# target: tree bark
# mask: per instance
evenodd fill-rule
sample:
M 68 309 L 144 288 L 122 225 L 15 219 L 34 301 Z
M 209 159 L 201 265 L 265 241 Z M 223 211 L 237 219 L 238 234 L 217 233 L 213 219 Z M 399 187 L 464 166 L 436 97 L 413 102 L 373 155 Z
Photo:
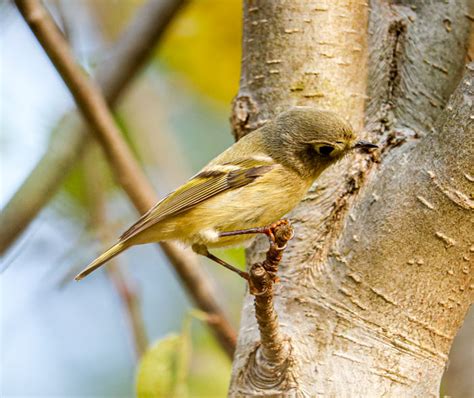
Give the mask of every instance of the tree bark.
M 275 301 L 282 331 L 290 345 L 288 367 L 274 378 L 259 379 L 259 338 L 250 295 L 245 298 L 237 350 L 234 359 L 230 396 L 437 396 L 451 343 L 474 297 L 473 269 L 474 247 L 471 230 L 473 223 L 473 136 L 474 65 L 468 66 L 461 81 L 472 17 L 469 1 L 391 1 L 374 0 L 368 5 L 362 1 L 249 1 L 245 1 L 241 89 L 235 101 L 232 121 L 236 138 L 240 137 L 290 105 L 311 105 L 333 110 L 348 118 L 358 131 L 366 123 L 361 136 L 379 142 L 380 150 L 371 155 L 352 154 L 321 176 L 300 206 L 290 214 L 296 235 L 285 254 L 280 269 Z M 258 240 L 248 253 L 249 264 L 259 260 L 266 247 Z

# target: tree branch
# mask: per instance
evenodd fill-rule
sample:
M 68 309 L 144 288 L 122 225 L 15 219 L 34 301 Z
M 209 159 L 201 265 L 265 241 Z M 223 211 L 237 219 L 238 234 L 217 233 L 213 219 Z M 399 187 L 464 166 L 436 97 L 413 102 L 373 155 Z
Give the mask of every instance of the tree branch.
M 46 52 L 71 92 L 77 105 L 84 117 L 94 129 L 95 136 L 99 141 L 113 168 L 115 177 L 130 197 L 132 201 L 142 213 L 150 209 L 150 203 L 154 203 L 156 199 L 152 188 L 121 136 L 121 134 L 105 101 L 99 90 L 76 63 L 68 45 L 57 26 L 39 0 L 20 0 L 16 3 L 25 20 Z
M 377 366 L 382 372 L 381 377 L 368 369 L 365 377 L 371 384 L 371 391 L 385 392 L 384 384 L 389 384 L 393 396 L 425 396 L 438 394 L 441 377 L 444 371 L 452 341 L 474 299 L 473 271 L 471 261 L 473 247 L 472 232 L 474 202 L 469 195 L 473 192 L 472 162 L 474 151 L 471 141 L 474 130 L 472 117 L 474 94 L 474 63 L 467 68 L 464 77 L 435 126 L 434 131 L 418 143 L 412 142 L 394 150 L 378 170 L 374 170 L 351 212 L 353 220 L 349 220 L 333 252 L 341 254 L 329 257 L 329 266 L 339 271 L 332 276 L 335 285 L 324 290 L 322 294 L 332 295 L 337 301 L 338 307 L 333 308 L 339 318 L 344 318 L 352 330 L 344 334 L 353 340 L 359 340 L 361 333 L 374 339 L 383 339 L 386 343 L 382 346 L 374 341 L 370 345 L 378 351 Z M 347 354 L 356 349 L 354 344 L 350 344 L 342 351 Z M 363 363 L 354 365 L 350 371 L 355 372 L 365 367 Z M 332 291 L 337 286 L 343 287 L 343 294 Z M 351 357 L 364 357 L 363 349 Z M 394 375 L 391 370 L 395 365 L 398 370 Z
M 148 339 L 141 313 L 140 301 L 135 288 L 131 284 L 127 279 L 122 271 L 119 267 L 118 261 L 113 258 L 107 268 L 107 273 L 121 301 L 130 331 L 137 359 L 139 359 L 145 352 L 148 346 Z
M 394 1 L 372 0 L 369 42 L 370 52 L 368 98 L 367 109 L 368 127 L 374 135 L 387 135 L 388 145 L 398 144 L 405 138 L 415 138 L 431 131 L 435 121 L 456 87 L 462 75 L 465 62 L 468 38 L 472 23 L 467 17 L 474 7 L 472 2 L 464 0 L 455 0 L 451 3 L 438 2 L 432 5 L 423 1 Z
M 16 0 L 17 6 L 35 35 L 69 88 L 78 106 L 85 118 L 90 124 L 108 159 L 117 180 L 139 212 L 144 213 L 156 203 L 158 199 L 148 181 L 125 143 L 101 93 L 76 63 L 64 38 L 47 11 L 38 0 Z M 174 244 L 163 242 L 161 246 L 185 284 L 189 289 L 190 293 L 203 311 L 210 312 L 218 321 L 210 324 L 220 343 L 229 355 L 233 354 L 235 338 L 231 328 L 217 304 L 207 281 L 201 273 L 196 272 L 198 265 L 196 261 L 192 262 L 184 258 L 181 252 Z
M 294 381 L 291 374 L 292 359 L 290 355 L 290 347 L 286 338 L 282 335 L 278 320 L 278 316 L 274 304 L 274 285 L 278 280 L 278 266 L 288 242 L 293 236 L 293 229 L 287 220 L 283 220 L 272 230 L 275 240 L 270 240 L 270 247 L 263 262 L 258 262 L 251 265 L 249 271 L 249 289 L 254 298 L 255 315 L 260 333 L 260 341 L 249 358 L 249 364 L 241 375 L 249 384 L 268 391 L 278 387 L 286 386 Z
M 248 372 L 249 360 L 259 339 L 249 296 L 244 303 L 238 345 L 234 360 L 230 396 L 294 395 L 309 396 L 436 396 L 451 341 L 472 299 L 472 240 L 470 244 L 472 173 L 468 169 L 467 159 L 472 159 L 472 105 L 472 83 L 462 83 L 450 104 L 441 112 L 462 74 L 469 28 L 466 17 L 469 1 L 457 0 L 453 3 L 416 1 L 371 1 L 370 23 L 367 31 L 360 15 L 367 12 L 367 4 L 359 2 L 291 1 L 275 2 L 259 0 L 245 3 L 241 88 L 234 107 L 234 133 L 239 137 L 289 105 L 302 104 L 329 108 L 349 118 L 355 126 L 362 126 L 364 97 L 368 99 L 368 131 L 362 133 L 381 139 L 382 153 L 347 157 L 322 175 L 301 204 L 289 215 L 296 233 L 279 268 L 281 282 L 274 301 L 280 320 L 280 331 L 289 336 L 295 384 L 269 390 L 252 384 L 240 375 Z M 369 38 L 370 52 L 368 90 L 360 82 L 365 82 L 366 34 Z M 257 242 L 248 253 L 248 264 L 262 255 L 262 246 Z M 440 125 L 433 123 L 441 113 Z
M 0 231 L 0 254 L 4 253 L 15 241 L 43 207 L 47 204 L 83 153 L 87 142 L 87 129 L 76 112 L 63 117 L 53 133 L 49 145 L 44 155 L 35 168 L 0 213 L 0 223 L 3 227 Z M 114 106 L 129 84 L 141 69 L 150 56 L 162 34 L 185 0 L 151 0 L 141 8 L 125 32 L 112 49 L 112 56 L 107 56 L 99 66 L 97 74 L 97 80 L 105 98 L 110 106 Z
M 259 0 L 244 2 L 243 56 L 240 88 L 234 103 L 232 122 L 235 137 L 239 138 L 261 125 L 281 111 L 293 105 L 313 105 L 340 113 L 358 129 L 363 125 L 366 94 L 367 32 L 368 9 L 366 1 L 342 1 L 329 3 L 317 0 L 287 0 L 281 1 Z M 291 214 L 291 221 L 295 228 L 298 242 L 290 245 L 290 254 L 296 247 L 306 241 L 317 247 L 321 245 L 325 232 L 331 227 L 320 219 L 333 212 L 333 198 L 341 197 L 354 186 L 351 164 L 354 158 L 347 158 L 334 170 L 329 170 L 318 181 L 325 207 L 320 211 L 305 212 L 304 206 Z M 297 368 L 292 366 L 286 377 L 287 382 L 268 390 L 267 386 L 257 386 L 242 376 L 252 364 L 249 360 L 260 337 L 256 329 L 253 315 L 247 310 L 251 298 L 247 296 L 242 317 L 237 351 L 234 360 L 230 396 L 259 396 L 265 394 L 291 394 L 296 391 L 298 385 L 307 381 L 289 382 L 297 379 Z M 283 304 L 288 296 L 300 296 L 305 289 L 298 288 L 291 292 L 296 270 L 285 265 L 293 262 L 286 259 L 280 268 L 281 285 L 277 292 L 280 318 L 283 331 L 288 336 L 296 335 L 292 324 L 301 323 L 306 315 L 288 311 Z M 258 242 L 247 254 L 247 263 L 253 264 L 261 254 L 261 247 Z M 291 360 L 295 361 L 304 349 L 294 352 L 293 338 L 290 343 Z M 309 193 L 310 199 L 319 194 L 319 189 Z M 357 162 L 365 164 L 365 157 L 359 156 Z M 300 333 L 309 333 L 308 329 L 302 329 Z M 304 276 L 301 281 L 310 284 Z M 340 208 L 345 205 L 341 199 Z
M 108 103 L 114 103 L 122 94 L 128 86 L 128 84 L 138 73 L 146 63 L 156 48 L 156 44 L 160 39 L 170 23 L 188 0 L 149 0 L 146 4 L 139 9 L 135 17 L 119 40 L 117 45 L 112 48 L 110 54 L 104 60 L 103 66 L 99 66 L 96 79 Z
M 320 108 L 339 110 L 357 129 L 363 126 L 363 112 L 365 101 L 367 42 L 366 38 L 367 22 L 367 3 L 361 0 L 353 1 L 346 0 L 328 3 L 320 0 L 283 0 L 277 1 L 259 0 L 253 1 L 245 0 L 244 4 L 241 78 L 239 92 L 233 103 L 232 123 L 234 135 L 237 139 L 260 126 L 275 115 L 293 105 L 311 105 L 317 102 Z

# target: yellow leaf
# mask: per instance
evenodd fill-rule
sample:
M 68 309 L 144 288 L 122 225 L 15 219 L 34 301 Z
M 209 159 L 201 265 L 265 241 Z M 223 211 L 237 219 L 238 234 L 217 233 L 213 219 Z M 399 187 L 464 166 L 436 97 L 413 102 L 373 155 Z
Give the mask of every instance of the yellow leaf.
M 240 72 L 242 9 L 242 4 L 240 0 L 196 0 L 188 4 L 172 23 L 161 45 L 158 54 L 160 60 L 173 69 L 185 75 L 189 82 L 198 90 L 215 99 L 229 103 L 237 92 Z

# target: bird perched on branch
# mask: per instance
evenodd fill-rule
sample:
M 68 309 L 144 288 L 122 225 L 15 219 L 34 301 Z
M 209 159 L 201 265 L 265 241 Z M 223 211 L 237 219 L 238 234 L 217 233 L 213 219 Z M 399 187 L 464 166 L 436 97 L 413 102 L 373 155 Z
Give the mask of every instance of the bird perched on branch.
M 268 231 L 264 227 L 278 220 L 296 206 L 322 171 L 355 148 L 367 149 L 377 147 L 371 143 L 357 140 L 350 125 L 334 113 L 307 107 L 296 107 L 282 113 L 262 127 L 248 134 L 218 156 L 187 182 L 155 205 L 124 233 L 115 245 L 101 255 L 75 277 L 81 279 L 124 250 L 134 245 L 171 240 L 180 241 L 191 246 L 195 252 L 208 257 L 245 277 L 245 273 L 233 267 L 211 254 L 207 249 L 243 244 L 257 233 Z

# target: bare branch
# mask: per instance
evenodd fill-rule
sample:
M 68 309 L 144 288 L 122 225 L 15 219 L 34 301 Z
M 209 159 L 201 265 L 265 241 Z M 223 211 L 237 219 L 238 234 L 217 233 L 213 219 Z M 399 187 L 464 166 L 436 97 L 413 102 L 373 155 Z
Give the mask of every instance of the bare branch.
M 47 204 L 66 177 L 73 166 L 81 156 L 87 143 L 87 129 L 80 118 L 73 113 L 63 118 L 52 135 L 50 143 L 44 155 L 35 168 L 10 200 L 0 214 L 0 223 L 3 227 L 0 231 L 0 253 L 4 253 L 15 241 L 43 207 Z M 127 29 L 112 50 L 112 55 L 107 57 L 99 66 L 97 76 L 98 83 L 109 105 L 113 107 L 128 85 L 138 73 L 146 62 L 164 31 L 185 0 L 150 0 L 146 5 L 142 7 Z
M 115 176 L 141 213 L 147 211 L 155 201 L 155 196 L 151 187 L 126 144 L 121 138 L 121 134 L 99 90 L 76 63 L 68 45 L 61 33 L 47 11 L 38 0 L 21 0 L 15 1 L 21 13 L 60 74 L 73 96 L 77 105 L 86 119 L 94 129 L 95 134 L 113 167 Z M 134 187 L 140 186 L 139 190 Z
M 139 359 L 145 352 L 148 346 L 148 339 L 145 328 L 143 319 L 141 312 L 140 301 L 135 289 L 127 279 L 122 271 L 119 267 L 118 261 L 113 258 L 107 268 L 107 273 L 115 288 L 123 305 L 132 338 L 137 359 Z
M 288 242 L 293 237 L 293 229 L 287 220 L 281 220 L 278 224 L 272 231 L 274 235 L 274 240 L 270 239 L 270 247 L 266 255 L 266 259 L 261 263 L 255 263 L 250 267 L 249 274 L 249 278 L 250 293 L 255 296 L 255 313 L 261 336 L 261 348 L 264 359 L 273 363 L 280 364 L 287 358 L 283 348 L 283 339 L 280 333 L 277 316 L 273 303 L 274 283 L 278 281 L 278 266 Z
M 86 132 L 78 114 L 74 113 L 66 116 L 60 121 L 52 135 L 49 145 L 45 154 L 0 213 L 0 224 L 4 227 L 0 228 L 0 254 L 5 253 L 40 211 L 51 199 L 74 165 L 80 158 L 86 146 Z
M 288 242 L 293 237 L 293 230 L 289 221 L 285 220 L 273 230 L 275 240 L 270 240 L 270 247 L 266 255 L 266 259 L 261 263 L 255 263 L 250 266 L 249 273 L 249 280 L 250 294 L 255 296 L 254 302 L 255 314 L 260 334 L 260 341 L 255 350 L 249 357 L 249 365 L 241 375 L 250 383 L 262 389 L 269 390 L 276 386 L 280 387 L 284 384 L 292 383 L 293 379 L 291 371 L 292 359 L 290 355 L 290 345 L 281 332 L 274 304 L 274 285 L 278 280 L 278 266 Z
M 187 1 L 188 0 L 149 0 L 145 5 L 140 8 L 133 20 L 119 40 L 119 45 L 114 46 L 111 50 L 111 54 L 104 60 L 103 65 L 99 66 L 97 77 L 97 81 L 102 90 L 106 99 L 109 104 L 115 103 L 115 100 L 119 98 L 130 82 L 138 73 L 146 63 L 156 48 L 157 43 L 172 20 Z
M 272 235 L 269 239 L 270 245 L 262 262 L 255 262 L 249 268 L 249 293 L 254 296 L 254 313 L 258 327 L 260 339 L 247 349 L 251 350 L 248 356 L 236 359 L 245 363 L 236 376 L 234 373 L 235 382 L 244 387 L 232 392 L 240 396 L 248 396 L 250 388 L 262 391 L 269 395 L 276 394 L 281 391 L 290 389 L 296 386 L 294 374 L 294 362 L 291 352 L 289 337 L 282 334 L 275 306 L 275 283 L 279 282 L 278 273 L 278 267 L 288 242 L 295 235 L 289 220 L 280 220 L 270 228 Z
M 108 159 L 117 180 L 139 212 L 144 213 L 155 204 L 158 200 L 150 184 L 140 168 L 122 137 L 101 93 L 76 63 L 64 38 L 48 13 L 39 0 L 16 0 L 17 6 L 42 46 L 55 66 L 68 87 L 84 117 L 90 124 Z M 225 319 L 224 315 L 218 306 L 207 281 L 202 273 L 196 272 L 198 265 L 196 261 L 190 261 L 184 258 L 181 252 L 174 244 L 163 242 L 161 246 L 192 295 L 202 310 L 209 312 L 221 321 L 210 324 L 223 347 L 230 356 L 234 349 L 235 336 L 231 333 L 232 329 Z

